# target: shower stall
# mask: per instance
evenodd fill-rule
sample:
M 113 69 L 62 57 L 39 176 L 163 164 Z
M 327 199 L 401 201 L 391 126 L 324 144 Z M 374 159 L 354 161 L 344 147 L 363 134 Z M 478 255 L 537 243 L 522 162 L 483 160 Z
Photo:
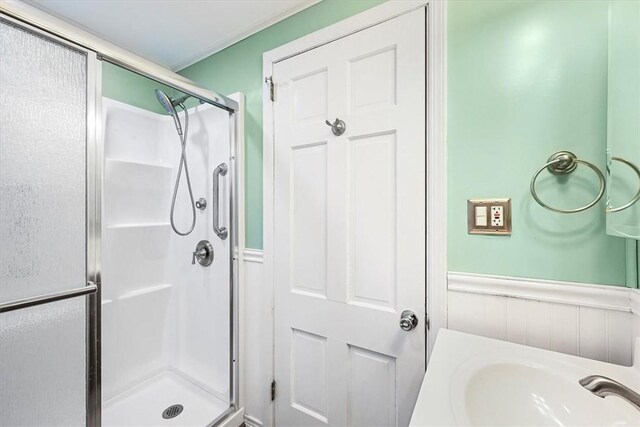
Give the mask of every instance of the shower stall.
M 0 425 L 133 425 L 220 425 L 239 416 L 237 153 L 239 98 L 229 98 L 199 87 L 184 78 L 21 3 L 4 2 L 0 11 Z M 146 89 L 135 91 L 153 100 L 146 108 L 103 94 L 103 69 L 129 73 Z
M 228 112 L 214 106 L 197 104 L 176 116 L 184 125 L 182 144 L 171 116 L 149 111 L 103 97 L 104 171 L 102 262 L 102 381 L 103 425 L 143 425 L 149 414 L 160 415 L 177 404 L 182 425 L 206 425 L 213 414 L 223 413 L 229 406 L 231 365 L 230 356 L 230 238 L 217 236 L 213 225 L 222 227 L 229 224 L 229 176 L 213 172 L 221 165 L 227 166 L 230 158 Z M 219 214 L 215 223 L 214 212 Z

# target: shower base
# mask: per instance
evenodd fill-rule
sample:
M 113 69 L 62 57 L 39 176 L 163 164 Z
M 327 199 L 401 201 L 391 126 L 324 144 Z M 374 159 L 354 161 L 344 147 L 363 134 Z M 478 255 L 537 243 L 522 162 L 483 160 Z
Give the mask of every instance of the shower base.
M 104 403 L 102 413 L 102 426 L 205 426 L 228 409 L 229 405 L 218 398 L 172 372 L 163 372 Z M 177 404 L 183 405 L 184 409 L 177 417 L 168 419 L 163 418 L 163 411 L 171 406 Z

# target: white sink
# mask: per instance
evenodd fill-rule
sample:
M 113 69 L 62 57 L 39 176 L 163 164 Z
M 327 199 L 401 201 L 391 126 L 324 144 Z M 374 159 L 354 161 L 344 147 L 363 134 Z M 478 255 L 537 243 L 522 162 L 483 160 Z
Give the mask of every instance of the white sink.
M 584 388 L 577 382 L 583 377 L 596 374 L 609 376 L 636 390 L 640 389 L 640 373 L 634 368 L 614 365 L 582 358 L 447 330 L 440 330 L 410 426 L 451 425 L 513 426 L 583 426 L 587 425 L 610 426 L 640 426 L 640 412 L 628 403 L 616 397 L 599 398 Z

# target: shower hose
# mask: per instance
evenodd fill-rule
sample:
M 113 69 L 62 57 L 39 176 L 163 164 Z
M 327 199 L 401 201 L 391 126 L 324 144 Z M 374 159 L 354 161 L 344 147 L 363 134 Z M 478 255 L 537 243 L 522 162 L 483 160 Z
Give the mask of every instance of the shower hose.
M 194 229 L 196 221 L 196 210 L 194 201 L 188 168 L 186 154 L 186 146 L 189 122 L 189 118 L 187 110 L 183 104 L 179 104 L 185 114 L 185 125 L 183 135 L 179 131 L 178 134 L 181 145 L 181 157 L 175 183 L 170 214 L 170 220 L 171 226 L 175 233 L 181 236 L 189 235 Z M 188 231 L 182 232 L 177 229 L 174 220 L 174 213 L 176 200 L 179 186 L 182 175 L 183 168 L 186 179 L 190 200 L 192 212 L 192 224 Z

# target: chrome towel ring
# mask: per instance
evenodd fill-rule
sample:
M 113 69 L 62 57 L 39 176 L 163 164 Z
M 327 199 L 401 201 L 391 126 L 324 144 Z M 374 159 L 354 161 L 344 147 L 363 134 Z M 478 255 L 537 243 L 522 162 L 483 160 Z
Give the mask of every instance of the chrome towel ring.
M 603 197 L 605 190 L 605 178 L 599 168 L 591 163 L 577 158 L 575 154 L 569 151 L 561 151 L 553 154 L 547 159 L 547 163 L 540 168 L 533 176 L 530 185 L 530 190 L 532 195 L 536 202 L 545 208 L 558 213 L 577 213 L 588 209 L 592 207 Z M 538 196 L 535 189 L 536 180 L 542 171 L 546 169 L 551 173 L 555 175 L 565 175 L 573 172 L 579 164 L 587 166 L 595 172 L 600 181 L 600 187 L 597 195 L 595 199 L 587 205 L 574 209 L 560 209 L 552 207 L 543 202 Z
M 635 195 L 629 202 L 623 205 L 616 208 L 607 208 L 606 211 L 608 213 L 612 213 L 621 211 L 630 207 L 640 200 L 640 185 L 638 191 Z M 611 157 L 611 160 L 620 162 L 630 167 L 638 176 L 640 181 L 640 169 L 636 165 L 629 161 L 619 157 Z

